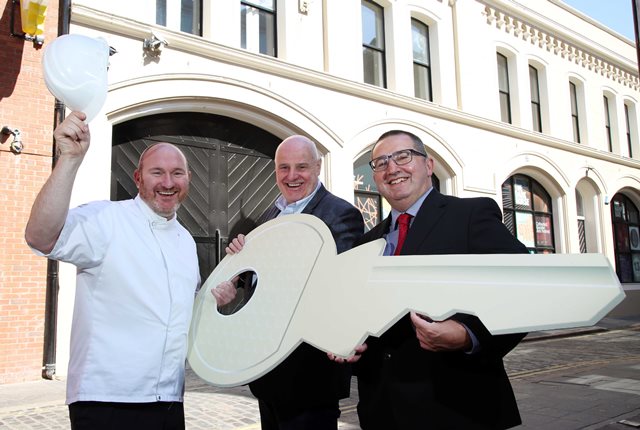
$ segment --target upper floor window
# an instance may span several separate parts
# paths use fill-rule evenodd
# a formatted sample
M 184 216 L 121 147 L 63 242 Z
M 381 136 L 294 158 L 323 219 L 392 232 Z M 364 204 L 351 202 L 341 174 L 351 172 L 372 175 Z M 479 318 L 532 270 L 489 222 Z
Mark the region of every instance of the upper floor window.
M 625 102 L 624 107 L 625 120 L 626 134 L 626 140 L 628 148 L 628 154 L 629 158 L 633 158 L 632 144 L 631 133 L 630 118 L 629 111 L 629 107 Z
M 509 80 L 508 63 L 507 57 L 497 52 L 497 63 L 498 73 L 499 93 L 500 103 L 501 121 L 508 123 L 512 123 L 511 113 Z
M 613 151 L 612 140 L 612 133 L 611 126 L 610 113 L 609 100 L 607 96 L 603 96 L 604 110 L 605 134 L 605 136 L 607 143 L 608 150 L 611 152 Z
M 413 57 L 414 87 L 414 92 L 416 97 L 431 101 L 433 100 L 432 95 L 430 52 L 429 27 L 416 19 L 411 19 L 412 31 Z
M 363 52 L 364 82 L 386 88 L 385 49 L 384 24 L 384 9 L 380 6 L 367 0 L 363 0 L 361 4 L 362 18 L 362 36 Z
M 272 56 L 276 57 L 276 9 L 275 0 L 241 0 L 241 47 L 250 51 Z
M 514 236 L 526 246 L 531 253 L 555 253 L 553 229 L 553 218 L 551 198 L 542 185 L 529 176 L 521 175 L 514 175 L 502 184 L 502 194 L 504 218 L 504 223 Z
M 169 9 L 167 5 L 167 0 L 156 0 L 156 24 L 164 26 L 173 29 L 178 29 L 183 32 L 198 35 L 202 35 L 202 22 L 201 18 L 202 4 L 202 0 L 180 0 L 179 2 L 169 1 Z
M 530 65 L 529 68 L 530 93 L 531 101 L 532 125 L 533 130 L 538 132 L 542 132 L 542 120 L 541 113 L 540 96 L 539 77 L 538 70 L 534 67 Z
M 571 115 L 572 119 L 573 135 L 573 140 L 578 143 L 582 142 L 581 141 L 580 132 L 580 125 L 578 103 L 577 88 L 575 83 L 569 81 L 570 93 Z

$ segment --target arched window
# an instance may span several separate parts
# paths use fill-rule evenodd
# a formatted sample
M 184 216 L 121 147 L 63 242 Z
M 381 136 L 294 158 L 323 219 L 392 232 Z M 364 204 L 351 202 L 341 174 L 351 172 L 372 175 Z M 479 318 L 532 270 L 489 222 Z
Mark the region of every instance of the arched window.
M 531 253 L 555 253 L 553 229 L 553 219 L 551 199 L 549 195 L 541 185 L 529 176 L 521 175 L 514 175 L 502 184 L 504 223 L 517 238 L 528 248 Z
M 373 172 L 369 164 L 371 157 L 371 151 L 367 151 L 358 158 L 354 164 L 354 187 L 355 205 L 361 212 L 363 216 L 365 224 L 365 230 L 368 231 L 381 221 L 390 213 L 391 209 L 387 202 L 383 199 L 379 192 L 373 179 Z M 440 189 L 439 179 L 432 173 L 432 182 L 433 186 L 436 190 Z
M 615 248 L 616 271 L 619 278 L 620 282 L 625 283 L 640 282 L 640 227 L 639 212 L 636 206 L 629 198 L 622 194 L 616 194 L 611 201 L 611 213 L 613 224 L 613 228 Z

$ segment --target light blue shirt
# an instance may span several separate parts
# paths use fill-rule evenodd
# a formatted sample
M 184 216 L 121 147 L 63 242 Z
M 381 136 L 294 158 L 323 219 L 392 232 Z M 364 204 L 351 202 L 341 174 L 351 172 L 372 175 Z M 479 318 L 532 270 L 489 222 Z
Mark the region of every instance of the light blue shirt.
M 314 197 L 321 185 L 319 180 L 315 189 L 312 193 L 300 200 L 287 205 L 285 198 L 281 194 L 276 200 L 275 205 L 280 211 L 278 217 L 283 215 L 296 214 L 302 213 L 302 212 L 310 201 Z

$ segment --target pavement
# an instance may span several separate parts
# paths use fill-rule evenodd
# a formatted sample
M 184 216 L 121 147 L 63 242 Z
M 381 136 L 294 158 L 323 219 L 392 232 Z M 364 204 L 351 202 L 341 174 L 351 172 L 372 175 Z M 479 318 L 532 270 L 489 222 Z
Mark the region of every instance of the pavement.
M 523 422 L 517 429 L 573 430 L 628 430 L 640 428 L 640 315 L 635 318 L 604 318 L 596 326 L 584 328 L 532 332 L 504 360 L 515 392 Z M 220 388 L 208 385 L 187 368 L 185 411 L 187 429 L 247 430 L 260 428 L 257 402 L 246 387 Z M 69 429 L 68 410 L 64 404 L 65 384 L 63 380 L 56 379 L 0 385 L 0 430 Z M 356 410 L 357 394 L 354 379 L 350 398 L 341 401 L 340 430 L 359 429 Z

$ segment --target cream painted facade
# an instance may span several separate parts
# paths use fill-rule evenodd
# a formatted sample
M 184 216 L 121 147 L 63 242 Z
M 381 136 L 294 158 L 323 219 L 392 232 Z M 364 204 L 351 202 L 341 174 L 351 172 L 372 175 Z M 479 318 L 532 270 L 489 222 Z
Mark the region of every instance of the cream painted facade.
M 277 59 L 240 49 L 240 0 L 202 0 L 202 37 L 177 31 L 180 1 L 167 0 L 167 27 L 155 25 L 155 0 L 124 1 L 76 0 L 72 2 L 70 33 L 104 37 L 118 53 L 110 58 L 108 99 L 100 115 L 91 124 L 93 144 L 79 173 L 71 204 L 110 198 L 112 126 L 126 121 L 163 112 L 198 112 L 222 115 L 248 122 L 282 138 L 294 133 L 308 135 L 318 143 L 324 155 L 323 182 L 336 194 L 350 201 L 354 200 L 354 160 L 369 150 L 380 133 L 400 127 L 421 136 L 434 159 L 442 193 L 463 196 L 488 196 L 502 205 L 501 185 L 514 174 L 524 174 L 538 181 L 551 196 L 556 253 L 580 253 L 575 189 L 583 195 L 587 251 L 605 254 L 614 266 L 615 257 L 610 200 L 617 193 L 623 193 L 640 208 L 640 148 L 637 129 L 640 122 L 640 85 L 634 44 L 555 0 L 377 0 L 384 9 L 384 22 L 387 89 L 363 83 L 361 2 L 356 0 L 277 0 Z M 414 97 L 411 17 L 429 26 L 433 103 Z M 58 374 L 65 374 L 72 309 L 75 269 L 62 265 L 58 322 Z M 512 125 L 500 121 L 496 52 L 508 57 Z M 532 131 L 528 65 L 538 68 L 543 133 Z M 577 84 L 581 127 L 581 144 L 573 141 L 568 81 Z M 169 43 L 155 59 L 143 56 L 143 40 L 153 33 Z M 613 151 L 609 152 L 605 137 L 603 94 L 611 100 Z M 629 108 L 633 159 L 628 156 L 624 104 Z M 624 284 L 630 298 L 637 289 L 636 284 Z

